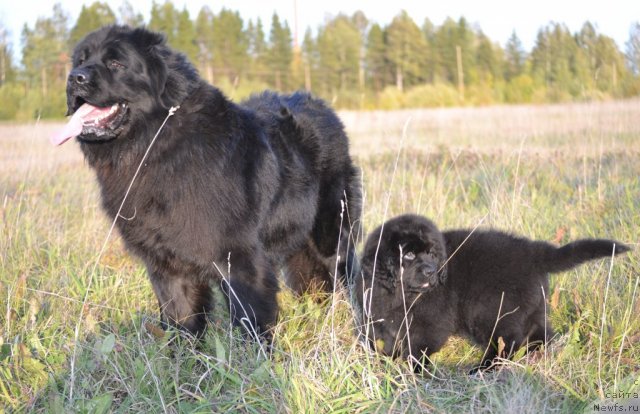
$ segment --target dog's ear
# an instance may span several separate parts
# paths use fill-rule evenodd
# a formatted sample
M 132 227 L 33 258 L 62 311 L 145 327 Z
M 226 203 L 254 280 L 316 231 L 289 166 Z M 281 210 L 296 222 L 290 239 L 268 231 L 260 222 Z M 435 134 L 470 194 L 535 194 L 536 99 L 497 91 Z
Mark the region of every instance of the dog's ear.
M 166 44 L 166 38 L 164 34 L 151 31 L 144 28 L 135 28 L 132 33 L 132 37 L 139 50 L 147 56 L 148 62 L 147 69 L 155 101 L 159 103 L 166 109 L 172 106 L 171 103 L 166 103 L 164 97 L 168 79 L 168 71 L 166 58 L 169 53 Z
M 139 45 L 145 47 L 152 48 L 158 46 L 165 45 L 166 41 L 166 38 L 164 34 L 156 32 L 140 27 L 133 29 L 132 35 L 132 39 Z
M 168 69 L 164 60 L 160 56 L 158 49 L 166 46 L 155 46 L 150 49 L 149 53 L 155 56 L 153 60 L 158 62 L 148 69 L 154 96 L 155 96 L 157 102 L 160 102 L 165 109 L 171 108 L 172 104 L 173 103 L 167 102 L 165 91 L 167 86 L 168 78 Z

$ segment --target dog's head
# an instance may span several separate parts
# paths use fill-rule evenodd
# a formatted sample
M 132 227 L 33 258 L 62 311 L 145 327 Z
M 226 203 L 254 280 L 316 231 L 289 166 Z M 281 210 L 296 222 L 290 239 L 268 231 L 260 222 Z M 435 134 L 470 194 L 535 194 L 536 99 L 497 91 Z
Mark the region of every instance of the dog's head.
M 143 125 L 151 113 L 167 109 L 179 103 L 175 91 L 177 82 L 173 82 L 169 79 L 171 68 L 169 67 L 179 54 L 172 52 L 165 44 L 164 36 L 141 28 L 114 25 L 101 28 L 89 34 L 75 47 L 72 58 L 72 68 L 67 81 L 67 115 L 73 115 L 65 129 L 51 139 L 54 144 L 61 144 L 75 135 L 83 142 L 101 142 L 110 141 L 126 134 L 131 129 Z
M 402 215 L 388 221 L 374 231 L 368 238 L 365 244 L 361 264 L 362 274 L 356 284 L 356 292 L 363 307 L 367 322 L 372 322 L 373 334 L 370 339 L 375 348 L 388 355 L 397 355 L 396 349 L 400 331 L 403 337 L 407 330 L 402 329 L 405 317 L 410 317 L 410 309 L 423 294 L 438 288 L 446 279 L 446 246 L 443 236 L 434 223 L 423 217 L 415 215 Z

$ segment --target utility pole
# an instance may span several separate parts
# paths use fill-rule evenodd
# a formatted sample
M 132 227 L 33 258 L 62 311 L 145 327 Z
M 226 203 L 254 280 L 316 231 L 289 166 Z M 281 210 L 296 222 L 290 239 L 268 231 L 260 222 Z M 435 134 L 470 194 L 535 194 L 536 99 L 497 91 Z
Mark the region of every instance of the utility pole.
M 298 53 L 299 49 L 298 36 L 298 15 L 297 0 L 293 0 L 294 4 L 294 27 L 293 40 L 293 44 L 294 52 Z
M 457 70 L 458 78 L 458 90 L 460 98 L 464 103 L 464 77 L 462 60 L 461 51 L 461 47 L 458 45 L 456 45 Z

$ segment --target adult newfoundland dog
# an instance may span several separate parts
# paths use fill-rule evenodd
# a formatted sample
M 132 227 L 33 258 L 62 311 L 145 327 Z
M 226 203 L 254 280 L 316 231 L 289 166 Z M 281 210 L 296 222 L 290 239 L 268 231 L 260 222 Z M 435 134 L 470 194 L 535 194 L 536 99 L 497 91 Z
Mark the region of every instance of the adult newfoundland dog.
M 478 369 L 491 368 L 496 357 L 509 357 L 522 346 L 544 343 L 553 336 L 553 331 L 547 319 L 545 301 L 548 291 L 548 274 L 565 271 L 587 261 L 628 251 L 629 247 L 613 240 L 597 239 L 583 239 L 558 247 L 543 241 L 535 241 L 494 230 L 453 230 L 440 232 L 434 223 L 421 216 L 406 214 L 389 220 L 373 232 L 367 239 L 361 261 L 362 277 L 356 277 L 356 297 L 363 306 L 367 320 L 372 322 L 368 334 L 371 343 L 381 352 L 388 355 L 419 358 L 422 353 L 428 356 L 438 351 L 451 335 L 458 334 L 468 338 L 486 350 Z M 417 370 L 421 370 L 421 364 L 414 364 Z
M 348 278 L 355 260 L 352 235 L 357 234 L 361 207 L 359 173 L 349 157 L 347 136 L 337 115 L 321 101 L 304 92 L 285 96 L 267 92 L 238 105 L 225 98 L 219 90 L 203 81 L 183 55 L 168 48 L 162 35 L 142 28 L 107 26 L 87 35 L 75 48 L 67 88 L 68 115 L 73 115 L 64 129 L 50 139 L 58 145 L 75 136 L 88 163 L 97 173 L 104 208 L 109 216 L 115 218 L 141 160 L 171 108 L 179 106 L 159 134 L 129 192 L 117 219 L 117 226 L 129 250 L 144 261 L 165 322 L 200 335 L 206 326 L 206 313 L 212 309 L 210 283 L 220 283 L 230 302 L 234 323 L 247 322 L 264 334 L 277 319 L 277 270 L 284 266 L 288 283 L 298 293 L 317 283 L 332 287 L 333 277 Z

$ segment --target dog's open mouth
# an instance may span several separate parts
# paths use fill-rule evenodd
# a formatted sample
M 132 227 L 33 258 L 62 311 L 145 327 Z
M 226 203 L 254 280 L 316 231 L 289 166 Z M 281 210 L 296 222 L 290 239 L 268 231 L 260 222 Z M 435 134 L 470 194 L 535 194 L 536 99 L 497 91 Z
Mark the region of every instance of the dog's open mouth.
M 111 139 L 116 137 L 118 129 L 123 122 L 128 108 L 126 104 L 122 103 L 117 103 L 109 107 L 97 107 L 85 102 L 74 113 L 65 126 L 50 137 L 51 144 L 60 145 L 72 138 L 79 135 L 89 138 L 88 141 L 102 141 Z

